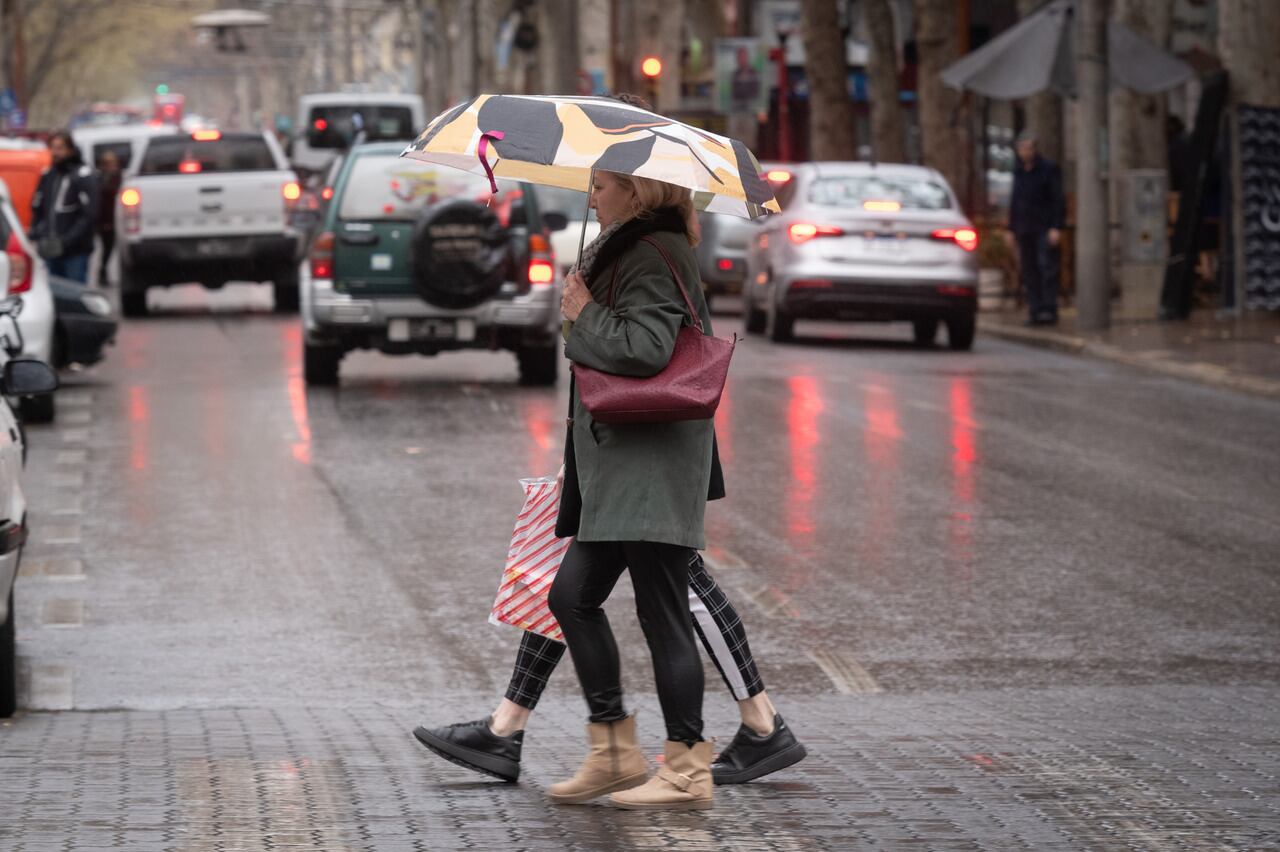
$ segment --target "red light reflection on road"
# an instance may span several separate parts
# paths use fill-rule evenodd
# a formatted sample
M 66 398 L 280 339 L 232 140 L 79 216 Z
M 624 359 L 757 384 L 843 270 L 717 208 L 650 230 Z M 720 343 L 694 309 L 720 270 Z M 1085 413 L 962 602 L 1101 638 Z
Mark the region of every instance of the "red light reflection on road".
M 283 356 L 287 378 L 287 389 L 291 413 L 299 439 L 292 444 L 292 456 L 300 463 L 310 465 L 312 460 L 312 436 L 306 404 L 306 392 L 301 363 L 302 333 L 300 326 L 293 325 L 282 327 L 281 332 L 283 347 Z
M 528 469 L 527 473 L 532 476 L 553 475 L 558 471 L 563 451 L 562 437 L 564 433 L 558 428 L 564 424 L 563 419 L 557 418 L 555 412 L 563 409 L 557 401 L 545 397 L 521 399 L 520 412 L 524 427 L 529 436 Z
M 899 422 L 898 405 L 894 389 L 889 385 L 869 384 L 863 386 L 863 407 L 867 423 L 863 433 L 863 445 L 869 479 L 868 498 L 869 503 L 864 535 L 859 545 L 859 557 L 868 567 L 882 567 L 887 550 L 892 543 L 896 526 L 895 507 L 895 494 L 899 472 L 899 448 L 903 433 Z
M 810 546 L 814 529 L 813 506 L 817 480 L 816 449 L 820 442 L 818 419 L 826 407 L 816 379 L 810 376 L 789 376 L 787 383 L 790 395 L 787 411 L 787 428 L 790 456 L 790 480 L 786 502 L 786 517 L 789 536 L 798 549 Z
M 952 494 L 953 502 L 948 525 L 948 542 L 951 559 L 963 570 L 966 580 L 971 574 L 973 559 L 972 520 L 974 497 L 974 467 L 978 459 L 976 440 L 977 425 L 972 416 L 971 381 L 968 377 L 955 377 L 950 381 L 949 398 L 950 434 L 952 447 L 951 462 Z
M 144 470 L 148 467 L 149 453 L 149 441 L 150 411 L 146 388 L 139 385 L 129 386 L 130 448 L 130 465 L 133 470 Z

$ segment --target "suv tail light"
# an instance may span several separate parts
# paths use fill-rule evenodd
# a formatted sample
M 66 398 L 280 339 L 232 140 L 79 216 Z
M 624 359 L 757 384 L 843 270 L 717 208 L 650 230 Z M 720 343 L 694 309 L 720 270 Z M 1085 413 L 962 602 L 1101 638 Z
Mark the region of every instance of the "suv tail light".
M 947 228 L 932 231 L 931 237 L 935 239 L 954 242 L 967 252 L 972 252 L 977 248 L 979 239 L 976 231 L 970 228 L 963 228 L 957 229 Z
M 330 279 L 333 275 L 333 253 L 335 238 L 333 232 L 326 231 L 318 235 L 313 244 L 309 257 L 311 276 L 315 279 Z
M 809 223 L 793 223 L 788 229 L 788 235 L 793 243 L 800 244 L 819 236 L 840 236 L 844 233 L 842 229 L 834 226 L 820 225 Z
M 33 260 L 23 249 L 15 233 L 10 233 L 6 244 L 5 251 L 10 261 L 9 279 L 7 283 L 7 293 L 11 295 L 29 291 L 31 289 L 34 266 Z
M 120 200 L 123 210 L 123 220 L 125 233 L 135 234 L 140 231 L 141 196 L 139 190 L 130 186 L 121 192 Z
M 529 262 L 527 272 L 528 283 L 536 287 L 547 287 L 553 284 L 555 277 L 554 257 L 548 239 L 539 233 L 529 236 Z

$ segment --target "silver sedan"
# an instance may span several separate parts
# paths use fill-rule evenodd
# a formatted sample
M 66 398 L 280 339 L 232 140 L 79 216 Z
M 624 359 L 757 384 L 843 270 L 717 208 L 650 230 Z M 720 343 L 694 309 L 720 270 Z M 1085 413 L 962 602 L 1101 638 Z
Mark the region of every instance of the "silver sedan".
M 917 344 L 931 345 L 940 323 L 946 323 L 950 348 L 964 351 L 973 345 L 977 301 L 977 231 L 963 213 L 951 188 L 937 171 L 920 166 L 824 162 L 793 166 L 791 180 L 776 191 L 783 213 L 758 220 L 748 248 L 743 300 L 746 331 L 754 333 L 766 332 L 774 342 L 792 339 L 796 319 L 834 319 L 864 321 L 910 321 Z

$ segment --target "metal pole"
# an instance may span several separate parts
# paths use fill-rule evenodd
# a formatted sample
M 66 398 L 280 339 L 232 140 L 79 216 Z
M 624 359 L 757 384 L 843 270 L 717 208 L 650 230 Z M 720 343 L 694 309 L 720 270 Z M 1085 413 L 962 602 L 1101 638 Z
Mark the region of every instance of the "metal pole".
M 1076 61 L 1079 98 L 1075 256 L 1077 326 L 1082 332 L 1108 328 L 1110 291 L 1109 274 L 1109 242 L 1110 236 L 1105 152 L 1107 127 L 1108 79 L 1106 44 L 1106 0 L 1082 0 L 1078 5 L 1079 13 Z
M 580 264 L 585 243 L 585 235 L 587 227 L 587 221 L 590 216 L 590 207 L 594 184 L 594 180 L 595 168 L 593 167 L 590 172 L 589 183 L 587 191 L 586 209 L 584 214 L 577 257 L 575 264 L 575 268 Z M 585 279 L 585 272 L 580 269 L 578 271 L 583 274 Z

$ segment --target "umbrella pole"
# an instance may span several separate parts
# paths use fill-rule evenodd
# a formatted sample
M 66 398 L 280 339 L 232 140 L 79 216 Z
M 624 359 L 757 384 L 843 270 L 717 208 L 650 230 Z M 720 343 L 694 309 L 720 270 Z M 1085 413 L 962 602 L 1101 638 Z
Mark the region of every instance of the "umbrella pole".
M 585 277 L 585 271 L 580 268 L 581 259 L 585 243 L 585 235 L 587 227 L 587 220 L 590 215 L 590 208 L 591 200 L 594 184 L 594 178 L 595 168 L 593 167 L 590 174 L 587 194 L 586 209 L 584 214 L 580 236 L 577 259 L 575 263 L 575 267 L 579 273 Z

